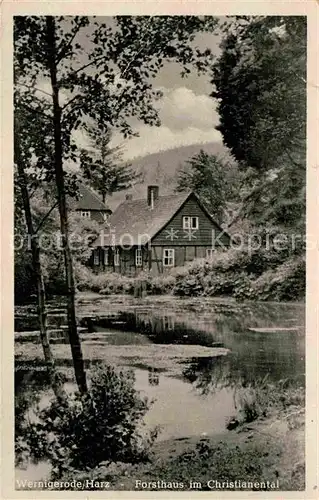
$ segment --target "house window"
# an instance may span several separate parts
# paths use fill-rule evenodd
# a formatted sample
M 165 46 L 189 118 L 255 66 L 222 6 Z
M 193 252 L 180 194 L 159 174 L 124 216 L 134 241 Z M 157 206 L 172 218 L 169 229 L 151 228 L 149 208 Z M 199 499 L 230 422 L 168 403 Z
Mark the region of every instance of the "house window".
M 207 250 L 206 248 L 206 259 L 208 260 L 212 260 L 213 256 L 213 250 L 212 248 L 208 248 Z
M 197 230 L 199 226 L 199 224 L 198 217 L 184 216 L 183 219 L 183 229 L 186 230 L 192 229 Z
M 120 262 L 119 257 L 119 249 L 117 248 L 115 249 L 114 258 L 114 266 L 119 266 Z
M 108 266 L 109 262 L 109 253 L 108 249 L 104 249 L 104 265 L 107 266 Z
M 86 218 L 90 218 L 91 216 L 91 212 L 89 211 L 81 211 L 81 217 Z
M 95 266 L 99 265 L 100 261 L 99 263 L 99 251 L 97 250 L 95 250 L 93 254 L 94 265 L 97 265 Z
M 174 266 L 175 259 L 174 250 L 174 249 L 164 249 L 163 254 L 163 266 L 166 267 L 170 267 Z
M 136 267 L 142 267 L 142 250 L 141 248 L 137 248 L 135 251 L 135 261 Z

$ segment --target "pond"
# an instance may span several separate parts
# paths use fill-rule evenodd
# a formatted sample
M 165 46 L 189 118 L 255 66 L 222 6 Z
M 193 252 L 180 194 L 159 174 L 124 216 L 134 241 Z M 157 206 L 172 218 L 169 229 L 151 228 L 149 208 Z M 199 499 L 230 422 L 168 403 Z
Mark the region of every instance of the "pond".
M 234 391 L 238 384 L 249 384 L 265 377 L 272 381 L 287 379 L 304 384 L 305 370 L 305 312 L 303 304 L 270 304 L 262 303 L 240 304 L 230 301 L 157 299 L 139 300 L 133 299 L 105 298 L 98 296 L 79 299 L 77 310 L 86 367 L 101 361 L 134 369 L 137 390 L 153 399 L 154 403 L 144 420 L 148 429 L 160 424 L 161 430 L 158 440 L 162 440 L 219 433 L 225 430 L 226 420 L 235 414 Z M 16 349 L 16 405 L 26 409 L 19 401 L 28 401 L 31 405 L 35 395 L 45 405 L 50 397 L 45 374 L 34 362 L 34 358 L 40 358 L 42 353 L 36 333 L 36 319 L 32 312 L 19 309 L 16 320 Z M 65 324 L 65 312 L 62 305 L 52 304 L 49 320 L 54 355 L 58 365 L 66 370 L 71 364 Z M 68 382 L 72 386 L 72 377 Z

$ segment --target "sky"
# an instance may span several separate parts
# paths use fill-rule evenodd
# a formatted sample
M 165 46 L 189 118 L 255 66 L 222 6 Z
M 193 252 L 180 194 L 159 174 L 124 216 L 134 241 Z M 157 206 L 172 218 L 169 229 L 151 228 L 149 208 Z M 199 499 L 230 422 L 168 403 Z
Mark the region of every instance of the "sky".
M 150 126 L 140 123 L 136 125 L 135 131 L 139 132 L 139 137 L 135 137 L 124 141 L 120 135 L 114 134 L 112 142 L 114 145 L 123 144 L 124 159 L 129 159 L 173 148 L 179 146 L 211 142 L 220 142 L 222 139 L 221 134 L 214 128 L 218 124 L 219 118 L 216 109 L 216 104 L 213 99 L 209 97 L 207 93 L 199 93 L 188 86 L 184 80 L 174 88 L 170 87 L 168 81 L 166 87 L 160 87 L 163 93 L 163 97 L 157 104 L 161 121 L 161 127 Z
M 180 67 L 175 63 L 167 63 L 154 81 L 154 86 L 163 92 L 163 98 L 158 102 L 161 127 L 152 127 L 142 124 L 136 125 L 140 136 L 124 142 L 124 157 L 128 159 L 161 151 L 184 145 L 199 144 L 210 142 L 222 142 L 222 136 L 215 128 L 219 121 L 219 117 L 216 108 L 217 102 L 209 96 L 213 90 L 209 75 L 198 76 L 195 72 L 186 78 L 180 77 Z M 196 41 L 200 47 L 209 47 L 216 56 L 220 54 L 219 39 L 216 35 L 206 34 Z M 115 145 L 123 142 L 120 137 L 115 136 L 113 140 Z
M 128 160 L 141 156 L 185 145 L 202 144 L 209 142 L 222 142 L 222 136 L 215 128 L 219 120 L 216 108 L 216 101 L 209 96 L 213 90 L 209 74 L 198 76 L 195 71 L 185 78 L 180 77 L 180 66 L 173 62 L 166 62 L 154 81 L 154 88 L 161 90 L 163 97 L 156 103 L 161 121 L 161 127 L 148 126 L 138 121 L 133 132 L 138 132 L 139 136 L 124 140 L 118 132 L 114 132 L 111 145 L 123 145 L 123 159 Z M 194 42 L 200 49 L 210 48 L 214 55 L 218 56 L 220 52 L 219 46 L 220 38 L 215 34 L 199 34 Z M 74 137 L 79 146 L 83 146 L 86 142 L 81 133 L 75 133 Z M 112 26 L 112 18 L 103 17 L 94 19 Z M 89 50 L 87 38 L 81 35 L 80 43 Z M 41 86 L 43 90 L 49 91 L 50 87 L 47 82 L 42 81 Z

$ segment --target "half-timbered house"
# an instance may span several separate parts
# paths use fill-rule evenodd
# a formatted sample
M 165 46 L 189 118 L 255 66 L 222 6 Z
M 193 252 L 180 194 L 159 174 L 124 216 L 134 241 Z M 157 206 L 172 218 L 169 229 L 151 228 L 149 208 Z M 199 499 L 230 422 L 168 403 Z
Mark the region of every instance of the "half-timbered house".
M 108 221 L 109 216 L 111 215 L 112 211 L 105 203 L 103 203 L 95 192 L 87 186 L 82 183 L 80 183 L 78 187 L 78 195 L 77 199 L 73 198 L 69 198 L 69 203 L 70 209 L 75 211 L 83 218 L 90 219 L 102 224 Z
M 92 265 L 97 270 L 113 271 L 132 276 L 143 270 L 158 274 L 165 272 L 176 266 L 181 266 L 197 258 L 210 258 L 215 250 L 219 247 L 227 247 L 230 241 L 230 237 L 211 216 L 194 192 L 172 194 L 168 196 L 159 196 L 159 186 L 148 186 L 146 199 L 135 200 L 128 196 L 124 202 L 113 212 L 98 238 L 93 244 Z

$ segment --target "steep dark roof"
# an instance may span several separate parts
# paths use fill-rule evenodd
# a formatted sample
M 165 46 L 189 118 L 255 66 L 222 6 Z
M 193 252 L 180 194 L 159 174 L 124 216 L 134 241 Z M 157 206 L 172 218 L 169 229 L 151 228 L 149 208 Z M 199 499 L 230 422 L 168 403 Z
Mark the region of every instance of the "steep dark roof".
M 92 190 L 83 184 L 79 184 L 79 198 L 74 209 L 79 210 L 88 210 L 107 211 L 111 211 L 109 207 L 106 206 Z
M 128 200 L 122 203 L 114 212 L 110 217 L 108 222 L 112 233 L 112 237 L 107 230 L 92 244 L 96 247 L 101 246 L 118 245 L 123 242 L 120 240 L 123 234 L 129 234 L 131 239 L 131 243 L 136 245 L 140 243 L 139 238 L 142 235 L 148 235 L 151 240 L 161 229 L 172 218 L 183 203 L 187 200 L 191 193 L 186 193 L 176 194 L 165 196 L 161 196 L 156 200 L 153 210 L 148 205 L 146 199 L 134 200 Z M 124 243 L 128 244 L 128 240 L 125 240 Z M 146 243 L 145 238 L 142 243 Z

